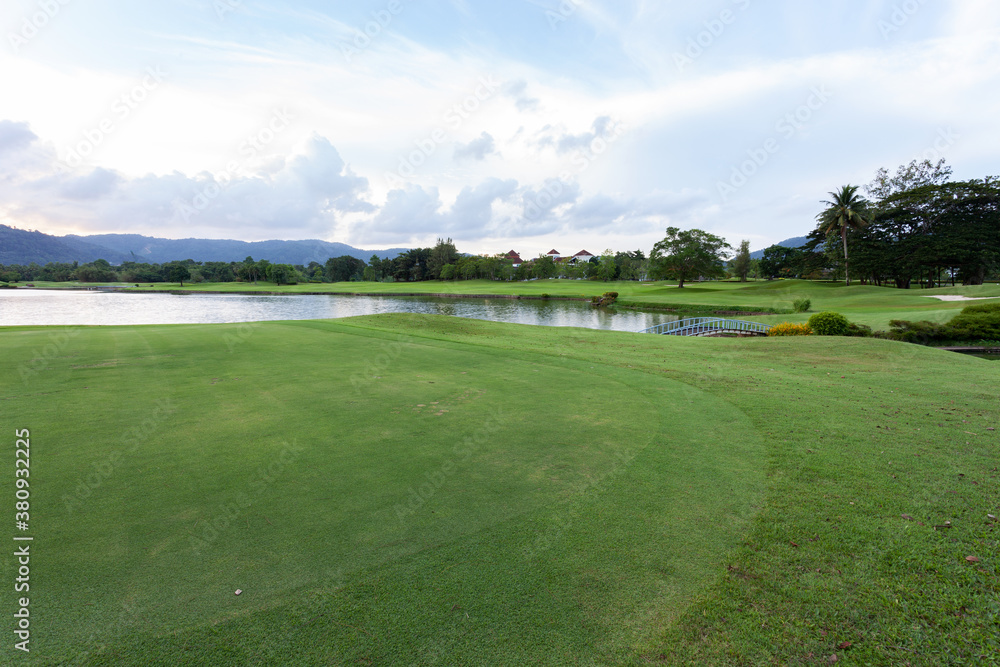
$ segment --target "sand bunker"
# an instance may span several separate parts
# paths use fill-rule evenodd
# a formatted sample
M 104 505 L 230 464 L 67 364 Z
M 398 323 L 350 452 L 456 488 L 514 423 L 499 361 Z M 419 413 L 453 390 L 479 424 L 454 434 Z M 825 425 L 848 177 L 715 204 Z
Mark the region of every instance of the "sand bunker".
M 929 296 L 926 298 L 935 298 L 944 301 L 961 301 L 982 300 L 995 299 L 1000 297 L 967 297 L 959 295 L 937 295 L 935 296 Z

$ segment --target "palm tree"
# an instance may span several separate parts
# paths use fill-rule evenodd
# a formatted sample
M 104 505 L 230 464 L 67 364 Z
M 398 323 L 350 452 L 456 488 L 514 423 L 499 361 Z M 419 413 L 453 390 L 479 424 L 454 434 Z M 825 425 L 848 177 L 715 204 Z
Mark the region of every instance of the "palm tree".
M 845 283 L 850 286 L 850 280 L 848 262 L 847 237 L 848 229 L 858 230 L 869 224 L 871 219 L 868 200 L 857 194 L 858 186 L 846 185 L 837 192 L 829 192 L 833 200 L 821 202 L 828 207 L 821 213 L 817 217 L 824 232 L 828 234 L 839 229 L 843 241 L 845 260 Z

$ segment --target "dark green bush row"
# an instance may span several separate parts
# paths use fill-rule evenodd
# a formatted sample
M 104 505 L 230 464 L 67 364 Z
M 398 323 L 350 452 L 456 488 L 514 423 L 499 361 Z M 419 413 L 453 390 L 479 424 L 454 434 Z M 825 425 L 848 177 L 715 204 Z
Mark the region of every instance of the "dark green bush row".
M 846 336 L 859 337 L 870 337 L 874 334 L 870 326 L 853 323 L 850 322 Z
M 822 312 L 809 317 L 808 327 L 817 335 L 871 337 L 915 343 L 941 345 L 949 343 L 987 343 L 1000 340 L 1000 303 L 968 306 L 947 323 L 921 321 L 891 320 L 890 330 L 873 332 L 870 327 L 849 322 L 843 315 L 833 312 Z
M 946 324 L 926 321 L 913 322 L 904 320 L 891 320 L 889 332 L 880 332 L 881 337 L 915 343 L 929 344 L 935 343 L 1000 340 L 1000 303 L 968 306 Z

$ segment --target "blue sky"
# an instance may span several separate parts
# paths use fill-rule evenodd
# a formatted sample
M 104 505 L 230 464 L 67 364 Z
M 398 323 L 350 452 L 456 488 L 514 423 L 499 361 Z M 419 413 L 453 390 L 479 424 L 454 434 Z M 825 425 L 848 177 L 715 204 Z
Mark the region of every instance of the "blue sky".
M 867 184 L 877 170 L 925 158 L 946 158 L 958 180 L 999 174 L 1000 154 L 1000 5 L 982 0 L 833 0 L 823 3 L 751 0 L 681 2 L 570 0 L 395 0 L 281 3 L 264 0 L 165 0 L 147 4 L 116 0 L 5 0 L 0 18 L 0 223 L 57 234 L 124 232 L 170 237 L 324 239 L 369 248 L 432 244 L 437 236 L 451 236 L 463 252 L 539 252 L 651 248 L 669 226 L 700 228 L 757 248 L 810 231 L 826 193 L 846 183 Z

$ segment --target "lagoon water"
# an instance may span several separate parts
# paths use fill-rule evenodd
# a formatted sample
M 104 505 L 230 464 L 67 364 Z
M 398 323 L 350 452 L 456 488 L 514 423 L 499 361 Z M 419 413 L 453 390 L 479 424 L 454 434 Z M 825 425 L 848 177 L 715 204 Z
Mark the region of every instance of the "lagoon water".
M 1000 361 L 1000 354 L 994 353 L 985 353 L 981 354 L 973 353 L 965 353 L 969 355 L 967 356 L 972 356 L 992 361 Z
M 33 325 L 113 325 L 239 322 L 341 318 L 362 315 L 399 312 L 443 315 L 504 322 L 538 325 L 579 327 L 633 332 L 678 319 L 677 315 L 594 308 L 584 301 L 526 300 L 487 298 L 460 299 L 452 298 L 322 295 L 245 295 L 142 293 L 66 290 L 19 289 L 0 290 L 0 326 Z

